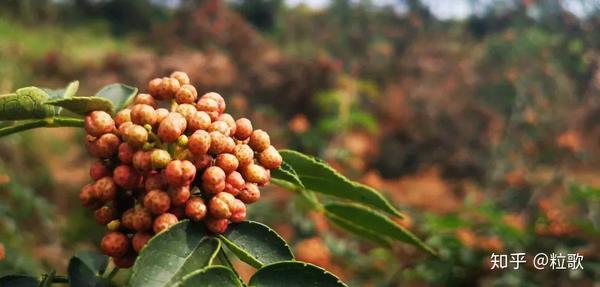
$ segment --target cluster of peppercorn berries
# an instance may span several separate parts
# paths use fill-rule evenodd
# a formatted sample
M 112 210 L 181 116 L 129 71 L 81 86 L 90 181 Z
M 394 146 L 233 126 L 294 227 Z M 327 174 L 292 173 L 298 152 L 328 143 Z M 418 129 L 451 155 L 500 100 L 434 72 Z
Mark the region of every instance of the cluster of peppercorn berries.
M 138 94 L 130 106 L 118 112 L 114 117 L 103 111 L 94 111 L 85 117 L 86 146 L 90 154 L 100 159 L 90 167 L 90 175 L 94 182 L 84 186 L 80 193 L 81 203 L 87 208 L 93 209 L 96 222 L 107 227 L 108 231 L 100 243 L 103 253 L 112 257 L 117 266 L 126 268 L 132 265 L 138 253 L 150 238 L 185 218 L 195 221 L 203 221 L 210 232 L 223 233 L 231 222 L 240 222 L 246 218 L 246 205 L 257 201 L 260 196 L 259 186 L 267 185 L 270 180 L 270 170 L 280 167 L 282 159 L 277 150 L 271 145 L 269 135 L 260 129 L 253 130 L 252 123 L 246 118 L 235 119 L 225 112 L 226 103 L 221 95 L 211 92 L 199 97 L 187 74 L 175 71 L 168 77 L 154 79 L 149 82 L 147 92 Z

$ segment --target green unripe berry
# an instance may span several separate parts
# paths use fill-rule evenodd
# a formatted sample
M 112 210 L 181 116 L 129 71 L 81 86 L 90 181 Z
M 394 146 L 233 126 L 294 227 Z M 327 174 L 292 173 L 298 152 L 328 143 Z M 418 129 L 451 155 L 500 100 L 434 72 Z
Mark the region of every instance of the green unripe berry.
M 169 162 L 171 162 L 172 159 L 170 153 L 165 150 L 159 149 L 155 149 L 151 154 L 151 160 L 152 168 L 157 169 L 161 169 L 167 166 Z

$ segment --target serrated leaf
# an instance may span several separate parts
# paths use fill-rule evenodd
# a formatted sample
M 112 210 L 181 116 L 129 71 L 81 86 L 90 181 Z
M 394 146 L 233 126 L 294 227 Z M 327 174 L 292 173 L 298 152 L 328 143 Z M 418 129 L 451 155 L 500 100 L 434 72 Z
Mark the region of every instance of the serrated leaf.
M 115 83 L 106 86 L 96 93 L 96 96 L 99 97 L 105 98 L 111 101 L 116 109 L 118 111 L 126 107 L 132 101 L 134 96 L 137 94 L 138 90 L 137 88 L 119 83 Z
M 211 266 L 200 270 L 196 271 L 184 277 L 183 282 L 177 287 L 229 287 L 231 286 L 242 287 L 242 285 L 239 281 L 237 277 L 229 268 L 222 266 Z
M 348 287 L 341 280 L 331 273 L 317 266 L 307 263 L 295 261 L 285 261 L 272 264 L 264 267 L 257 271 L 250 280 L 249 287 L 273 287 L 277 286 L 296 287 L 305 287 L 309 286 L 322 287 Z
M 281 166 L 277 169 L 271 171 L 271 177 L 277 179 L 283 180 L 291 183 L 297 186 L 304 187 L 304 186 L 295 170 L 294 170 L 292 166 L 285 162 L 282 162 Z
M 46 102 L 47 104 L 62 107 L 76 114 L 85 115 L 93 111 L 101 110 L 114 115 L 115 108 L 111 101 L 104 98 L 98 97 L 71 97 L 69 98 L 63 98 L 50 100 Z
M 206 237 L 206 230 L 202 224 L 184 220 L 152 238 L 140 253 L 133 267 L 131 278 L 129 284 L 130 287 L 148 287 L 171 286 L 178 282 L 187 274 L 210 265 L 220 249 L 220 241 L 211 237 Z
M 287 243 L 273 230 L 267 226 L 261 223 L 250 221 L 245 221 L 240 223 L 230 224 L 226 232 L 219 236 L 225 245 L 243 261 L 256 268 L 276 262 L 280 261 L 293 260 L 294 257 Z
M 79 86 L 79 81 L 73 81 L 68 84 L 65 88 L 61 89 L 54 90 L 54 89 L 43 88 L 43 89 L 48 95 L 50 99 L 66 98 L 74 96 L 78 90 Z
M 48 95 L 41 89 L 34 87 L 27 87 L 17 90 L 14 94 L 0 95 L 0 120 L 15 120 L 38 119 L 50 117 L 55 114 L 55 108 L 44 103 L 48 99 Z
M 386 247 L 390 247 L 391 245 L 390 239 L 387 238 L 369 229 L 359 226 L 348 220 L 337 216 L 331 213 L 325 212 L 326 217 L 335 224 L 340 227 L 356 235 L 369 240 Z
M 0 278 L 0 286 L 5 287 L 3 286 L 18 287 L 34 287 L 38 286 L 39 282 L 38 279 L 30 276 L 22 275 L 8 275 Z
M 94 269 L 99 266 L 92 266 L 97 264 L 94 262 L 85 262 L 80 258 L 76 257 L 72 257 L 69 261 L 69 266 L 67 272 L 69 275 L 69 283 L 71 286 L 90 287 L 107 287 L 113 285 L 110 280 L 100 277 Z M 87 264 L 93 264 L 91 266 Z
M 280 152 L 285 162 L 293 168 L 306 189 L 332 196 L 345 199 L 375 207 L 398 217 L 402 218 L 402 214 L 398 211 L 393 206 L 383 195 L 372 188 L 362 184 L 351 181 L 339 173 L 322 161 L 295 151 L 289 150 L 281 150 Z
M 331 203 L 324 206 L 326 211 L 326 212 L 335 216 L 346 220 L 363 229 L 365 229 L 382 236 L 386 236 L 396 240 L 399 240 L 414 245 L 431 254 L 436 254 L 436 252 L 429 247 L 409 231 L 389 218 L 373 210 L 361 205 L 344 203 Z

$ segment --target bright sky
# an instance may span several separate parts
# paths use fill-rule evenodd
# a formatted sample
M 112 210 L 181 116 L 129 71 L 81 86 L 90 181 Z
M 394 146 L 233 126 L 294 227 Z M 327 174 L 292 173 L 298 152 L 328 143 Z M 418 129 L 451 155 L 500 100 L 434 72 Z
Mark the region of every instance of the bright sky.
M 471 11 L 472 3 L 475 2 L 485 5 L 494 1 L 501 2 L 508 2 L 510 1 L 498 0 L 480 0 L 476 1 L 470 0 L 421 0 L 424 4 L 428 5 L 430 10 L 436 17 L 441 19 L 458 18 L 460 19 L 468 17 L 470 13 L 478 11 Z M 586 14 L 586 11 L 589 11 L 600 6 L 600 0 L 590 0 L 586 1 L 576 0 L 562 0 L 561 3 L 564 7 L 573 13 L 578 16 L 582 16 Z M 286 0 L 289 6 L 293 6 L 301 4 L 305 4 L 312 7 L 319 8 L 326 7 L 330 1 L 328 0 Z M 397 0 L 372 0 L 372 3 L 379 5 L 396 5 L 400 11 L 402 8 Z

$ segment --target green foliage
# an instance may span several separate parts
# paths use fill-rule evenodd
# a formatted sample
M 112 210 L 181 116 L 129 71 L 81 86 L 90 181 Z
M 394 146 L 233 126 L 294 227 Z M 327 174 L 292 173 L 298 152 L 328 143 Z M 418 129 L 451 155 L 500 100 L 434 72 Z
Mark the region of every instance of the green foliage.
M 311 264 L 294 261 L 283 261 L 266 266 L 256 272 L 250 280 L 249 285 L 251 287 L 274 287 L 283 285 L 293 287 L 315 286 L 324 287 L 342 287 L 347 286 L 334 275 L 321 268 Z
M 91 112 L 97 110 L 104 111 L 110 114 L 114 114 L 115 108 L 113 104 L 110 100 L 104 98 L 98 97 L 71 97 L 67 98 L 64 98 L 47 101 L 46 104 L 62 107 L 76 114 L 82 115 L 86 115 Z
M 133 267 L 131 278 L 129 283 L 131 287 L 142 286 L 170 286 L 176 283 L 193 270 L 201 269 L 211 264 L 220 249 L 220 242 L 210 238 L 206 238 L 206 231 L 202 225 L 188 221 L 184 221 L 169 229 L 167 232 L 162 232 L 148 242 L 148 244 L 141 252 Z
M 48 94 L 41 89 L 34 87 L 26 87 L 18 90 L 13 94 L 11 94 L 0 96 L 0 120 L 13 120 L 34 119 L 45 118 L 54 115 L 54 108 L 50 106 L 44 105 L 45 101 L 49 98 Z
M 129 105 L 138 91 L 137 88 L 122 84 L 118 83 L 114 83 L 106 86 L 96 93 L 96 97 L 106 98 L 112 102 L 116 111 L 118 111 Z
M 240 282 L 235 274 L 229 269 L 223 266 L 210 266 L 192 273 L 183 278 L 183 282 L 178 286 L 183 287 L 197 287 L 202 286 L 209 287 L 232 286 L 237 286 L 241 287 L 243 286 Z
M 323 162 L 295 151 L 287 150 L 281 150 L 280 152 L 285 162 L 293 168 L 296 172 L 298 177 L 306 189 L 331 196 L 354 201 L 374 207 L 398 217 L 402 217 L 401 213 L 394 208 L 389 201 L 382 196 L 379 192 L 367 186 L 351 181 Z M 286 178 L 278 178 L 284 180 Z
M 260 268 L 264 266 L 278 261 L 293 260 L 294 257 L 288 245 L 275 231 L 263 224 L 256 222 L 247 221 L 241 223 L 231 224 L 225 233 L 219 236 L 223 243 L 243 261 L 256 268 Z
M 108 262 L 108 257 L 106 256 L 91 252 L 79 252 L 69 260 L 68 272 L 69 280 L 71 286 L 92 287 L 103 287 L 114 286 L 108 279 L 99 276 L 105 272 Z
M 6 275 L 8 276 L 1 277 L 0 280 L 0 286 L 22 287 L 37 287 L 39 283 L 39 281 L 35 278 L 29 276 L 21 275 Z

